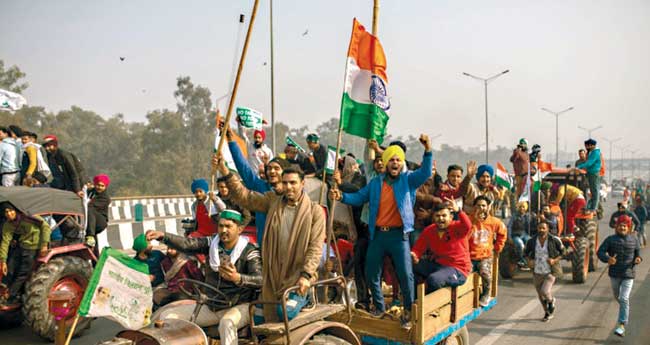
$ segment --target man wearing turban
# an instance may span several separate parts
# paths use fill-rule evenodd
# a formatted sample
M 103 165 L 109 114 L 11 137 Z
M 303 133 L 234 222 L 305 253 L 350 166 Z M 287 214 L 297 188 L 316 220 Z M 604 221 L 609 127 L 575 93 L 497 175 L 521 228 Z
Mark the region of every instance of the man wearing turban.
M 490 215 L 495 216 L 496 203 L 503 198 L 503 194 L 493 183 L 493 179 L 495 171 L 491 165 L 485 164 L 478 166 L 474 160 L 467 163 L 467 172 L 469 177 L 475 174 L 476 182 L 461 185 L 461 190 L 464 190 L 463 210 L 468 214 L 473 214 L 474 200 L 481 195 L 487 197 L 490 201 Z
M 254 171 L 258 171 L 260 166 L 265 166 L 270 160 L 274 158 L 274 155 L 272 151 L 264 142 L 266 138 L 266 132 L 262 129 L 258 130 L 255 130 L 253 134 L 253 140 L 251 154 L 249 157 L 249 162 Z
M 401 319 L 402 327 L 406 329 L 410 328 L 411 324 L 409 312 L 414 299 L 414 278 L 410 252 L 409 233 L 413 231 L 415 198 L 416 191 L 432 174 L 432 149 L 429 137 L 423 134 L 419 138 L 425 149 L 421 167 L 414 171 L 404 171 L 405 157 L 403 149 L 397 145 L 390 146 L 382 153 L 382 160 L 387 172 L 374 178 L 363 188 L 355 193 L 343 193 L 335 187 L 330 192 L 330 198 L 354 206 L 361 206 L 366 203 L 370 205 L 369 228 L 370 239 L 366 259 L 366 278 L 374 304 L 373 316 L 380 317 L 384 314 L 385 310 L 383 295 L 381 288 L 382 263 L 385 254 L 391 255 L 400 283 L 400 288 L 404 303 L 404 314 Z

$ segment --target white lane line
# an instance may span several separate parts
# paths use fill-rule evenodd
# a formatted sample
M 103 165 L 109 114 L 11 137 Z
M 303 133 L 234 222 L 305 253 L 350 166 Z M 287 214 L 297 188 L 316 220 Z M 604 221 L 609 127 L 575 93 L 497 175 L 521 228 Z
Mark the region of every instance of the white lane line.
M 536 308 L 541 307 L 538 298 L 533 298 L 526 304 L 515 312 L 506 320 L 483 337 L 474 345 L 492 345 L 502 336 L 510 330 Z M 553 296 L 556 295 L 558 290 L 560 290 L 563 285 L 555 285 L 552 291 Z

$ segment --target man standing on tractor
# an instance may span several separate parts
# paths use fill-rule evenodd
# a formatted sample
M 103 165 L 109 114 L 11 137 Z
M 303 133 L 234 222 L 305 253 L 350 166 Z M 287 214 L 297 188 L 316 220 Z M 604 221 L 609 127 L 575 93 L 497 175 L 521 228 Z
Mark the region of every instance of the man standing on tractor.
M 229 171 L 223 159 L 217 159 L 217 169 L 224 176 L 233 199 L 243 207 L 253 211 L 267 214 L 262 243 L 263 281 L 261 300 L 279 303 L 285 290 L 298 285 L 298 292 L 290 292 L 286 317 L 293 320 L 309 301 L 308 290 L 318 277 L 318 270 L 322 256 L 326 232 L 325 212 L 317 202 L 313 202 L 304 191 L 304 174 L 300 169 L 287 168 L 282 171 L 282 183 L 283 195 L 270 191 L 263 194 L 246 189 L 239 179 Z M 275 306 L 264 304 L 264 322 L 274 322 L 284 317 L 280 303 Z
M 560 261 L 564 253 L 564 246 L 559 238 L 549 234 L 549 228 L 547 222 L 541 221 L 537 224 L 537 234 L 530 239 L 526 244 L 525 253 L 530 268 L 534 269 L 533 276 L 533 282 L 545 313 L 542 321 L 546 322 L 553 318 L 556 307 L 555 299 L 552 294 L 552 288 L 555 282 L 556 278 L 562 276 L 562 270 Z
M 601 163 L 602 158 L 600 150 L 596 145 L 597 143 L 595 140 L 590 138 L 584 142 L 588 155 L 586 161 L 577 165 L 577 169 L 585 169 L 587 173 L 587 178 L 589 183 L 590 199 L 587 204 L 587 212 L 595 214 L 598 207 L 599 200 L 600 177 L 602 162 Z
M 6 305 L 11 305 L 19 302 L 23 286 L 29 276 L 33 266 L 36 256 L 44 256 L 47 254 L 49 241 L 50 241 L 51 229 L 47 223 L 41 218 L 37 216 L 32 217 L 26 215 L 19 211 L 9 203 L 5 202 L 3 206 L 4 214 L 6 220 L 2 228 L 2 240 L 0 246 L 0 268 L 4 277 L 8 271 L 7 260 L 10 242 L 14 239 L 14 235 L 18 235 L 18 245 L 13 249 L 18 251 L 15 256 L 17 262 L 12 281 L 9 287 L 9 295 L 7 300 L 1 302 Z
M 262 286 L 262 268 L 261 255 L 257 246 L 249 242 L 247 238 L 241 235 L 243 217 L 239 212 L 232 210 L 224 210 L 219 214 L 218 235 L 211 237 L 188 238 L 159 231 L 149 230 L 146 235 L 149 240 L 158 239 L 169 246 L 185 252 L 201 253 L 209 255 L 209 264 L 206 268 L 205 283 L 221 293 L 209 296 L 221 301 L 223 306 L 216 302 L 212 303 L 201 309 L 195 320 L 200 327 L 219 326 L 220 343 L 226 345 L 234 345 L 238 344 L 237 330 L 250 324 L 249 303 L 257 298 L 258 291 Z M 184 303 L 171 303 L 157 311 L 153 319 L 164 319 L 170 317 L 187 320 L 192 318 L 196 305 Z M 212 294 L 211 289 L 202 289 L 205 293 Z M 191 281 L 184 283 L 191 285 Z
M 515 176 L 515 181 L 516 193 L 515 197 L 518 199 L 523 192 L 526 182 L 526 178 L 528 174 L 529 165 L 530 159 L 527 147 L 528 143 L 526 139 L 522 138 L 517 146 L 514 150 L 510 160 L 513 165 L 514 172 Z
M 640 253 L 640 246 L 636 237 L 631 234 L 632 219 L 625 214 L 616 219 L 616 234 L 608 236 L 600 246 L 597 253 L 599 259 L 603 262 L 609 265 L 608 273 L 611 280 L 611 284 L 614 295 L 619 304 L 618 325 L 614 333 L 622 338 L 625 334 L 625 327 L 629 320 L 629 299 L 633 285 L 635 276 L 635 265 L 639 265 L 642 260 Z
M 469 250 L 474 272 L 480 273 L 482 284 L 482 289 L 479 298 L 479 304 L 482 306 L 487 306 L 491 299 L 490 294 L 492 282 L 492 276 L 493 256 L 500 253 L 503 249 L 506 241 L 507 233 L 507 229 L 501 220 L 491 215 L 490 212 L 491 201 L 487 196 L 479 195 L 473 201 L 472 228 L 469 239 Z
M 421 167 L 414 171 L 404 171 L 405 161 L 405 154 L 402 148 L 397 145 L 390 146 L 382 153 L 382 159 L 386 170 L 385 174 L 375 177 L 363 188 L 355 193 L 342 193 L 335 187 L 330 192 L 330 198 L 352 206 L 361 206 L 368 202 L 370 207 L 369 227 L 370 239 L 366 260 L 366 277 L 371 293 L 375 309 L 372 316 L 382 317 L 385 311 L 383 293 L 381 287 L 382 265 L 385 254 L 390 255 L 399 279 L 404 305 L 404 313 L 401 320 L 402 328 L 411 329 L 410 312 L 414 299 L 414 289 L 415 285 L 410 255 L 409 233 L 414 231 L 414 209 L 416 198 L 416 190 L 431 176 L 433 163 L 431 141 L 427 135 L 422 134 L 419 139 L 424 148 L 424 152 Z

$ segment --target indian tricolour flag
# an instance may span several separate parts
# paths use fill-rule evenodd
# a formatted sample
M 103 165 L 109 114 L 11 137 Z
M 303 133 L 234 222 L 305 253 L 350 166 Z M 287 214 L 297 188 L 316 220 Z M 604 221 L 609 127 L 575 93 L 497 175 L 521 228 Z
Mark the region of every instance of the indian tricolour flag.
M 505 188 L 509 190 L 511 190 L 514 184 L 513 178 L 507 171 L 503 166 L 502 164 L 497 162 L 497 167 L 495 181 L 496 184 Z
M 540 160 L 538 160 L 537 165 L 537 171 L 535 175 L 533 175 L 533 191 L 535 192 L 539 190 L 540 190 L 542 181 L 543 181 L 543 178 L 551 172 L 553 168 L 553 164 L 549 162 L 544 162 Z
M 152 301 L 153 296 L 147 263 L 140 262 L 117 250 L 107 247 L 103 251 L 94 270 L 80 305 L 78 314 L 83 317 L 105 317 L 116 321 L 126 328 L 131 329 L 139 329 L 149 324 L 151 320 L 153 302 Z
M 374 139 L 381 143 L 385 134 L 386 125 L 389 119 L 390 101 L 387 92 L 386 58 L 382 47 L 378 39 L 369 33 L 365 29 L 355 18 L 348 51 L 344 87 L 341 106 L 341 129 L 347 133 L 368 139 Z

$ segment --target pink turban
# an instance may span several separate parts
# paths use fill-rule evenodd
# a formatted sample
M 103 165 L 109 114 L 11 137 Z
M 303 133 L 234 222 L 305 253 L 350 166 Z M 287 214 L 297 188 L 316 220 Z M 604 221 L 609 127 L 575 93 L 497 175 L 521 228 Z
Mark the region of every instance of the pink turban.
M 93 182 L 95 185 L 101 182 L 107 187 L 108 187 L 110 183 L 110 179 L 108 175 L 104 174 L 101 174 L 97 175 L 93 178 Z

